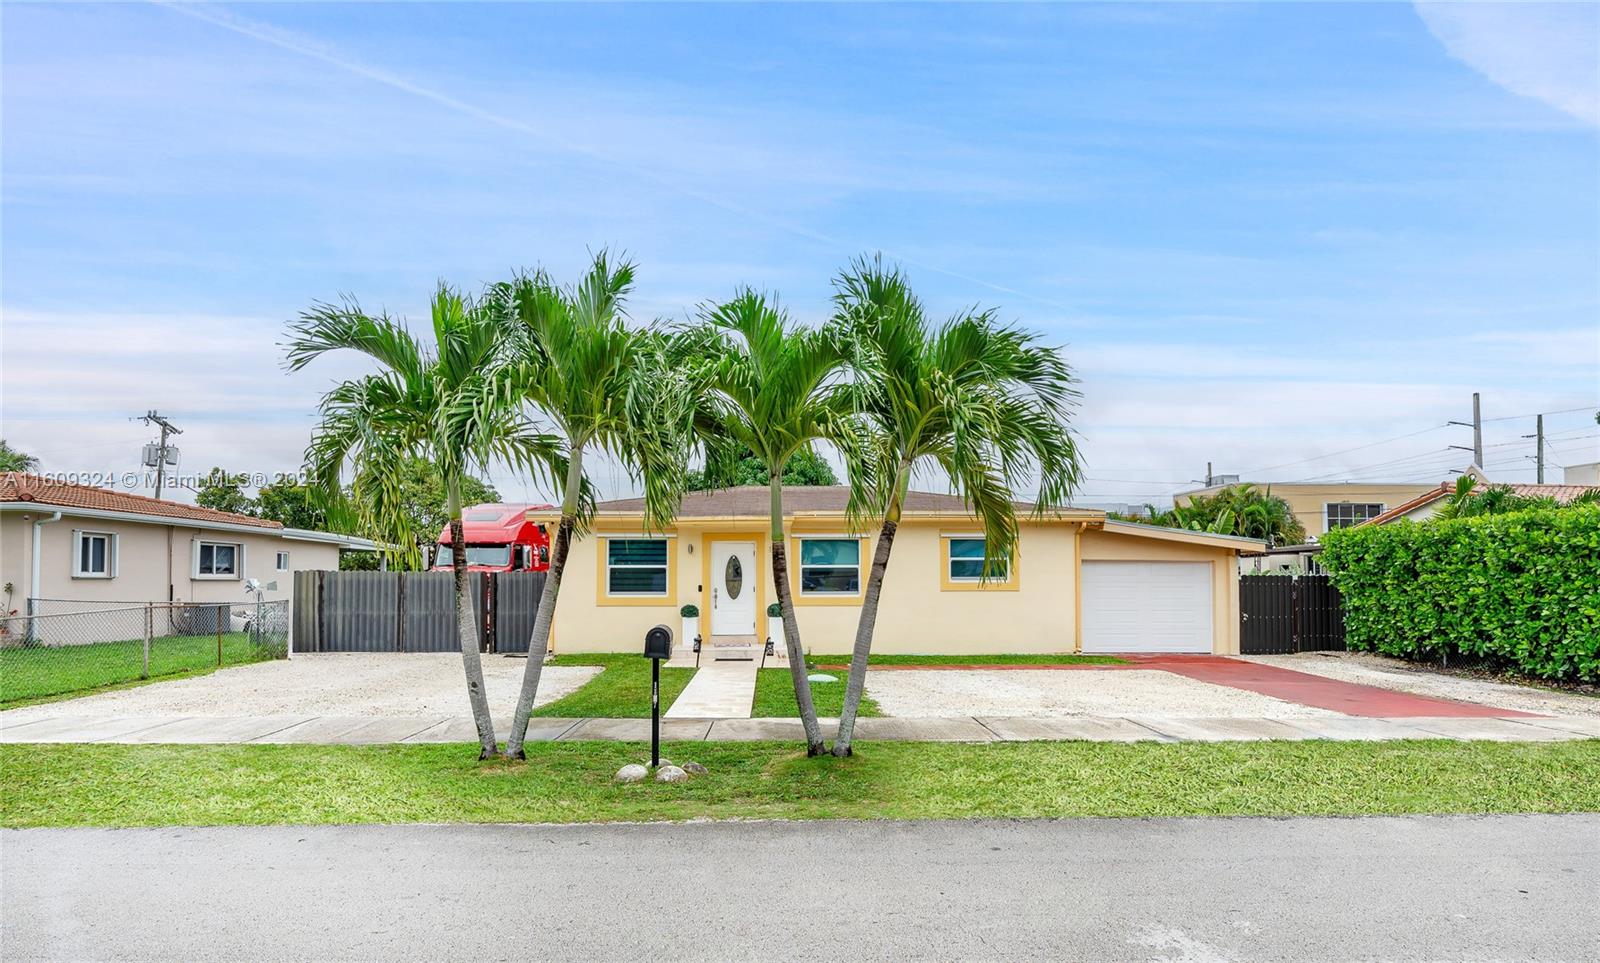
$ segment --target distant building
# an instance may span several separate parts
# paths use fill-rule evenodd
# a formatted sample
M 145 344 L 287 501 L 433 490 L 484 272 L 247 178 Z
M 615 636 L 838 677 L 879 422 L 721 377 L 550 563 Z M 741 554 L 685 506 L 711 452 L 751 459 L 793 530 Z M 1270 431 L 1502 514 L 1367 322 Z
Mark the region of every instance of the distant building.
M 1567 466 L 1563 468 L 1563 482 L 1568 485 L 1600 486 L 1600 462 L 1589 463 Z

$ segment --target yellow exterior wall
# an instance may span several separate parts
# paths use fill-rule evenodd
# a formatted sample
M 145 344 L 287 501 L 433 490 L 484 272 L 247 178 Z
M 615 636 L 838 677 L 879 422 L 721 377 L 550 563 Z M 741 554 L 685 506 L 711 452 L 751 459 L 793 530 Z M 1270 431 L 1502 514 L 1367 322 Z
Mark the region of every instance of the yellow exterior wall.
M 1329 502 L 1380 503 L 1387 510 L 1436 488 L 1438 484 L 1360 484 L 1354 483 L 1298 484 L 1279 484 L 1251 483 L 1285 500 L 1310 537 L 1318 536 L 1326 532 L 1325 507 Z M 1174 500 L 1179 504 L 1187 504 L 1195 495 L 1210 494 L 1221 489 L 1215 487 L 1178 494 Z
M 881 653 L 1072 652 L 1075 642 L 1074 544 L 1076 524 L 1024 524 L 1012 583 L 950 591 L 941 588 L 942 532 L 969 532 L 975 529 L 946 521 L 907 521 L 898 531 L 879 609 L 873 650 Z M 676 598 L 653 605 L 630 599 L 628 605 L 598 605 L 604 572 L 598 547 L 606 534 L 638 533 L 638 529 L 602 528 L 572 544 L 555 617 L 556 649 L 563 652 L 631 651 L 642 647 L 643 633 L 657 623 L 670 625 L 679 634 L 679 605 L 691 602 L 701 607 L 702 633 L 709 633 L 709 586 L 705 569 L 707 537 L 749 538 L 757 543 L 757 636 L 766 638 L 765 607 L 777 599 L 770 586 L 770 552 L 763 522 L 684 520 L 674 528 L 671 581 L 676 581 Z M 796 612 L 805 649 L 822 655 L 850 652 L 859 620 L 859 601 L 830 598 L 801 599 L 797 593 Z M 846 535 L 842 521 L 822 522 L 803 518 L 797 523 L 801 534 Z M 876 533 L 862 537 L 861 578 L 865 582 L 876 542 Z M 798 553 L 793 522 L 787 538 L 792 586 L 798 583 Z
M 1082 560 L 1203 561 L 1212 564 L 1215 653 L 1236 654 L 1239 648 L 1237 550 L 1087 527 L 1080 533 L 1080 522 L 1024 523 L 1010 582 L 979 587 L 946 585 L 944 537 L 976 532 L 976 526 L 947 519 L 908 519 L 898 531 L 884 587 L 874 639 L 874 652 L 932 654 L 1073 652 L 1078 648 L 1081 603 L 1077 572 Z M 607 536 L 642 537 L 638 525 L 602 519 L 594 532 L 573 542 L 554 621 L 557 652 L 629 652 L 641 650 L 644 632 L 660 623 L 681 634 L 680 606 L 690 602 L 701 608 L 701 632 L 709 641 L 708 539 L 745 538 L 757 543 L 757 635 L 766 638 L 765 606 L 776 599 L 770 584 L 770 555 L 765 523 L 758 519 L 683 519 L 670 532 L 670 595 L 657 602 L 631 598 L 621 605 L 603 596 L 604 570 L 599 547 Z M 803 645 L 813 654 L 843 654 L 851 651 L 859 618 L 859 599 L 798 596 L 798 534 L 846 536 L 844 521 L 801 517 L 786 528 L 791 577 Z M 860 535 L 862 579 L 864 584 L 876 542 L 876 533 Z
M 1212 566 L 1213 600 L 1213 654 L 1239 654 L 1239 580 L 1236 551 L 1232 550 L 1089 528 L 1082 537 L 1081 560 L 1210 562 Z

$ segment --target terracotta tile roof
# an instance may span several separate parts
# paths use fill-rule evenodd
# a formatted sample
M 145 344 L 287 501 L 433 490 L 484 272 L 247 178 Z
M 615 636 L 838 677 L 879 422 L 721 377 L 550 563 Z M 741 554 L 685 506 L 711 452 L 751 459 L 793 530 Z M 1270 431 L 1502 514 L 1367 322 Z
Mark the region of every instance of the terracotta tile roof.
M 1600 488 L 1600 486 L 1510 483 L 1503 485 L 1491 483 L 1489 487 L 1507 487 L 1515 494 L 1524 497 L 1550 497 L 1560 504 L 1567 504 L 1586 492 Z M 1417 509 L 1450 496 L 1455 490 L 1455 483 L 1443 483 L 1438 487 L 1390 509 L 1361 524 L 1385 524 L 1400 518 Z
M 710 517 L 741 517 L 766 518 L 770 510 L 770 492 L 766 486 L 741 486 L 686 494 L 677 515 L 683 518 Z M 846 486 L 785 486 L 783 494 L 783 506 L 786 514 L 807 513 L 841 514 L 845 511 L 850 492 Z M 959 496 L 926 492 L 912 491 L 907 494 L 905 511 L 909 513 L 940 513 L 965 514 L 969 511 Z M 628 498 L 599 502 L 595 510 L 604 513 L 641 514 L 644 510 L 644 498 Z M 1033 505 L 1018 502 L 1018 512 L 1032 512 Z
M 0 473 L 0 502 L 23 502 L 64 509 L 79 508 L 139 515 L 167 517 L 184 521 L 222 523 L 272 529 L 284 528 L 280 522 L 106 489 L 69 483 L 20 472 Z

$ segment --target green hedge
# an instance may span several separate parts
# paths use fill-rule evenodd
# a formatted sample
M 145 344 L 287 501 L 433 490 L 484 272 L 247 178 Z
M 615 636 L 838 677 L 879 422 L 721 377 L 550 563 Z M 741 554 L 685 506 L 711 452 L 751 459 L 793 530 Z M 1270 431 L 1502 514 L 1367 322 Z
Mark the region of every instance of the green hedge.
M 1336 530 L 1326 534 L 1320 559 L 1343 597 L 1348 646 L 1410 659 L 1463 661 L 1513 669 L 1531 676 L 1552 679 L 1600 681 L 1600 506 Z

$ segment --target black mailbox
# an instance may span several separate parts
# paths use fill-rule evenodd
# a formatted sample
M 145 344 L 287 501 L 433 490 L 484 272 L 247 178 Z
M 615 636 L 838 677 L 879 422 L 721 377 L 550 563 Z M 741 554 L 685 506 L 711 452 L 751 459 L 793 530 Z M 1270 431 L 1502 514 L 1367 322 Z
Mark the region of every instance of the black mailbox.
M 673 636 L 671 630 L 668 626 L 658 624 L 646 632 L 644 644 L 644 655 L 649 658 L 660 660 L 670 660 Z

